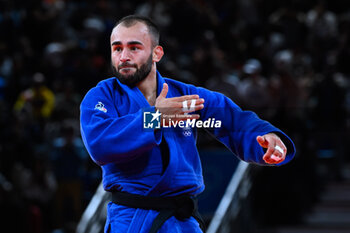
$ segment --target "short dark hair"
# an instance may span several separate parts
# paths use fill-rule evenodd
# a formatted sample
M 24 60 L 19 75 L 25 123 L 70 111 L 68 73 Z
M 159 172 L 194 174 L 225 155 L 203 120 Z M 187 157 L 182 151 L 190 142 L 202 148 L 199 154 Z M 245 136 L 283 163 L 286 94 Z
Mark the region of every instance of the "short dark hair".
M 154 47 L 158 45 L 159 44 L 160 32 L 158 27 L 150 18 L 138 15 L 128 15 L 130 16 L 126 16 L 119 20 L 115 25 L 115 27 L 121 24 L 126 27 L 130 27 L 134 25 L 139 22 L 144 23 L 147 27 L 150 34 L 152 38 L 152 46 Z

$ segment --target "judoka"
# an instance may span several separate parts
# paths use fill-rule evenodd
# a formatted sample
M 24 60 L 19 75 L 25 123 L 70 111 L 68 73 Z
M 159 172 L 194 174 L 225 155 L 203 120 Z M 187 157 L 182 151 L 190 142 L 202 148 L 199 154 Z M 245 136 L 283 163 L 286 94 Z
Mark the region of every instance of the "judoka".
M 102 81 L 88 92 L 81 103 L 81 132 L 84 143 L 92 159 L 102 168 L 104 189 L 113 195 L 112 201 L 108 204 L 105 232 L 137 233 L 156 232 L 166 233 L 173 232 L 203 232 L 204 227 L 198 214 L 196 198 L 204 189 L 201 164 L 196 145 L 197 127 L 207 126 L 212 135 L 242 160 L 262 165 L 279 166 L 289 162 L 295 154 L 295 147 L 290 138 L 280 130 L 250 111 L 244 111 L 231 100 L 222 94 L 164 77 L 158 72 L 156 66 L 164 54 L 163 48 L 159 44 L 159 31 L 156 25 L 147 18 L 131 15 L 119 20 L 110 35 L 111 59 L 115 76 Z M 145 124 L 146 119 L 149 124 Z

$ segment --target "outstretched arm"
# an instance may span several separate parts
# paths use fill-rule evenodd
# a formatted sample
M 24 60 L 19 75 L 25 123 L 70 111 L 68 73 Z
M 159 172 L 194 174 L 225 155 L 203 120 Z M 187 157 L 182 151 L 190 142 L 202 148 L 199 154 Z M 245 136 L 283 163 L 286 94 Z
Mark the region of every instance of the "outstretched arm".
M 236 155 L 241 159 L 245 161 L 265 165 L 282 165 L 289 162 L 295 156 L 295 147 L 291 139 L 283 132 L 268 122 L 261 119 L 254 113 L 250 111 L 244 111 L 231 100 L 225 96 L 219 93 L 210 91 L 202 88 L 197 88 L 200 98 L 204 98 L 206 104 L 204 108 L 200 111 L 201 119 L 205 120 L 209 118 L 214 118 L 217 120 L 221 120 L 222 124 L 220 128 L 211 129 L 210 132 L 220 141 L 225 145 Z

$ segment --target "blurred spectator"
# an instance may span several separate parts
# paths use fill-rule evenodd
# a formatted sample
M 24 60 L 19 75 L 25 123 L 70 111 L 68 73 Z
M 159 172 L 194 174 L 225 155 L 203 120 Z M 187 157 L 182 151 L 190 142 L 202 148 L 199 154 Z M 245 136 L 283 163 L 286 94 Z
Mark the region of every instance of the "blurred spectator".
M 263 117 L 265 116 L 269 106 L 270 98 L 268 88 L 268 83 L 265 77 L 261 76 L 262 66 L 259 60 L 255 59 L 250 59 L 246 61 L 243 67 L 243 74 L 241 83 L 239 87 L 239 91 L 240 95 L 244 102 L 243 102 L 242 106 L 247 109 L 254 111 L 258 113 Z
M 41 120 L 46 119 L 50 117 L 54 107 L 55 97 L 54 93 L 45 85 L 45 76 L 41 73 L 35 73 L 33 76 L 33 81 L 32 86 L 22 92 L 19 96 L 14 106 L 14 110 L 19 114 L 25 113 L 30 117 L 36 120 Z
M 309 11 L 306 16 L 306 24 L 309 28 L 310 32 L 312 36 L 316 41 L 321 40 L 328 40 L 335 37 L 336 36 L 338 31 L 337 28 L 337 18 L 335 14 L 327 9 L 327 5 L 326 1 L 319 1 L 314 7 L 314 8 Z
M 57 185 L 55 176 L 48 162 L 47 155 L 47 151 L 42 151 L 38 149 L 29 166 L 25 166 L 21 163 L 17 162 L 13 168 L 13 180 L 16 192 L 18 192 L 23 200 L 23 205 L 25 217 L 25 224 L 26 232 L 35 233 L 39 233 L 46 232 L 52 228 L 52 201 Z
M 63 226 L 67 228 L 67 224 L 74 224 L 79 218 L 82 212 L 83 184 L 82 179 L 84 176 L 83 172 L 88 159 L 88 155 L 84 148 L 80 137 L 77 137 L 75 129 L 67 120 L 62 126 L 61 136 L 54 139 L 51 152 L 51 159 L 57 179 L 58 185 L 55 200 L 55 223 L 57 227 Z
M 326 177 L 340 180 L 343 178 L 342 169 L 345 160 L 344 156 L 346 141 L 346 124 L 347 118 L 345 102 L 346 93 L 344 87 L 340 86 L 335 79 L 336 77 L 332 72 L 323 76 L 322 74 L 320 80 L 315 84 L 311 92 L 311 98 L 314 105 L 312 113 L 313 131 L 315 132 L 314 145 L 318 158 L 323 159 L 330 160 L 328 163 L 329 171 Z
M 330 62 L 328 58 L 329 58 L 329 51 L 335 49 L 337 45 L 338 27 L 336 15 L 332 12 L 327 9 L 327 1 L 319 1 L 314 7 L 314 8 L 309 11 L 306 16 L 306 24 L 309 29 L 309 43 L 310 49 L 314 58 L 313 64 L 318 71 L 325 71 L 324 68 L 328 66 Z
M 79 117 L 80 112 L 79 109 L 81 98 L 81 96 L 77 93 L 75 89 L 74 83 L 72 80 L 68 80 L 64 82 L 60 82 L 60 87 L 57 88 L 56 92 L 55 105 L 53 117 L 60 122 L 65 119 L 73 119 L 77 120 Z

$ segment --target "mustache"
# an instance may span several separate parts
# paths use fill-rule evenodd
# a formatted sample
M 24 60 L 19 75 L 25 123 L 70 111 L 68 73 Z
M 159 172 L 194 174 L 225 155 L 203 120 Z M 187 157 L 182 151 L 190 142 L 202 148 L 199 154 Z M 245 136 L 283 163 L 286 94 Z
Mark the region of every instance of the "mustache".
M 138 65 L 127 62 L 123 62 L 125 63 L 120 63 L 122 64 L 118 65 L 118 70 L 122 68 L 128 67 L 132 67 L 137 68 L 137 66 Z

